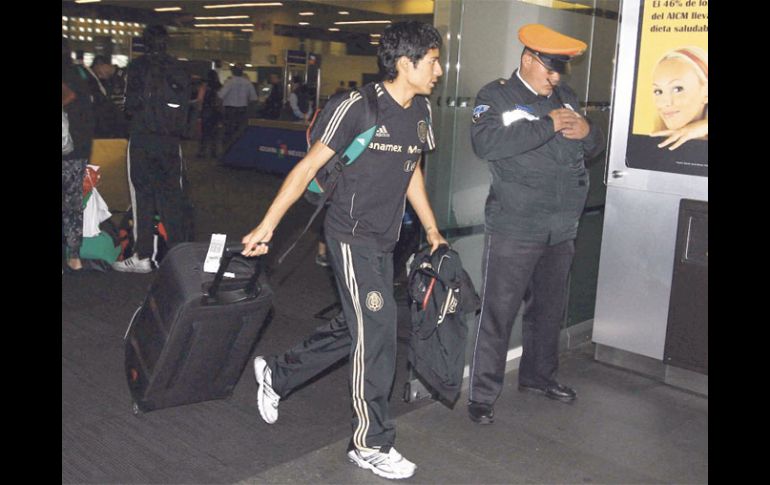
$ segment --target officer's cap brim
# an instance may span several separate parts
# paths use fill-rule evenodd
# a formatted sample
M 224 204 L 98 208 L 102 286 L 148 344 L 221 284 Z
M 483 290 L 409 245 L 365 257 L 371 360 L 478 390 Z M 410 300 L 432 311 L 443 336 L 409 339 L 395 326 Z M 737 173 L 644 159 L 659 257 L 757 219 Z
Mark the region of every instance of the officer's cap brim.
M 562 73 L 566 72 L 568 63 L 573 57 L 580 55 L 587 49 L 587 43 L 555 31 L 541 24 L 527 24 L 520 28 L 518 32 L 519 39 L 525 47 L 537 55 L 549 69 Z

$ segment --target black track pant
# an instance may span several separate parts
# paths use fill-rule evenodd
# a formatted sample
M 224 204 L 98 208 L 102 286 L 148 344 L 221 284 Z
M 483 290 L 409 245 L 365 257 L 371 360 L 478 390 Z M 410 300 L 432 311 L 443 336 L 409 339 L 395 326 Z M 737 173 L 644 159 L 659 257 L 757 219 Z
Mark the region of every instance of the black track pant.
M 541 387 L 554 381 L 558 365 L 558 341 L 566 303 L 568 275 L 574 254 L 574 241 L 570 240 L 556 245 L 519 241 L 502 235 L 486 233 L 482 265 L 483 273 L 482 303 L 472 361 L 469 401 L 493 405 L 502 390 L 509 341 L 513 325 L 523 300 L 525 304 L 522 333 L 522 355 L 519 368 L 519 384 Z
M 141 258 L 153 257 L 153 242 L 154 214 L 158 213 L 167 233 L 169 246 L 185 240 L 184 198 L 182 172 L 182 155 L 178 138 L 143 134 L 130 136 L 127 160 L 134 221 L 135 252 Z
M 395 376 L 397 312 L 393 291 L 393 253 L 354 246 L 327 237 L 327 250 L 339 289 L 342 311 L 338 316 L 321 326 L 309 337 L 282 355 L 267 359 L 272 372 L 272 386 L 280 396 L 284 396 L 345 357 L 350 357 L 350 384 L 353 412 L 353 446 L 362 449 L 395 444 L 395 425 L 389 416 L 388 400 Z

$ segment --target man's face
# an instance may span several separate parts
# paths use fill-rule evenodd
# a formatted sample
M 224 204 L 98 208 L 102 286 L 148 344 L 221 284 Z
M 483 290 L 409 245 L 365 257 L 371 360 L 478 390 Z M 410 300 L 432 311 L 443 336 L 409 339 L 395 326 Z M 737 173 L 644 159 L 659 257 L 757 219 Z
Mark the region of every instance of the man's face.
M 683 60 L 674 58 L 665 60 L 658 65 L 653 73 L 653 92 L 655 104 L 661 118 L 668 129 L 678 129 L 702 117 L 705 107 L 708 102 L 708 85 L 701 82 L 695 71 L 695 67 Z
M 428 50 L 425 55 L 418 61 L 416 67 L 412 62 L 407 59 L 406 66 L 406 72 L 403 72 L 409 85 L 413 88 L 416 94 L 426 95 L 430 95 L 437 82 L 439 77 L 443 74 L 439 60 L 440 54 L 439 49 L 435 48 Z
M 521 67 L 520 72 L 523 78 L 539 95 L 548 96 L 553 92 L 553 87 L 559 84 L 561 77 L 560 73 L 552 70 L 545 66 L 537 56 L 527 51 L 522 57 Z
M 111 78 L 115 71 L 115 66 L 108 64 L 98 64 L 93 70 L 100 79 L 107 79 Z

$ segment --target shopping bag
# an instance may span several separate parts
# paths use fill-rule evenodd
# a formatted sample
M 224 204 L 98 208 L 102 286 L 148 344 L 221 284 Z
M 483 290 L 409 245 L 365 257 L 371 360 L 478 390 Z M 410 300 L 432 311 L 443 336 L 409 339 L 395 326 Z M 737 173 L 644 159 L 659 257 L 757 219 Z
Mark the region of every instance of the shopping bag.
M 105 220 L 110 218 L 112 214 L 108 209 L 108 206 L 95 187 L 93 187 L 85 202 L 83 218 L 83 237 L 93 237 L 100 233 L 99 224 Z

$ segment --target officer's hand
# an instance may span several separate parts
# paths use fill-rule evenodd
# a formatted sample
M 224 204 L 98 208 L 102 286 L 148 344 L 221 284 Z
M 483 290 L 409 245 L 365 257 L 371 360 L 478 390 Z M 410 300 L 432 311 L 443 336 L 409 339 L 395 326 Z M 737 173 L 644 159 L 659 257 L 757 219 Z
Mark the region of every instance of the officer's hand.
M 579 140 L 584 138 L 590 133 L 590 126 L 585 118 L 578 113 L 569 109 L 562 108 L 552 111 L 549 115 L 554 121 L 554 127 L 555 131 L 560 131 L 563 136 L 568 139 Z M 557 119 L 560 129 L 556 129 L 557 125 Z
M 580 115 L 580 114 L 573 112 L 575 116 L 573 119 L 563 131 L 562 129 L 562 135 L 566 138 L 574 140 L 579 140 L 585 138 L 590 133 L 590 126 L 585 118 Z
M 574 121 L 574 117 L 572 115 L 573 111 L 565 108 L 558 108 L 560 109 L 555 109 L 550 112 L 548 116 L 552 119 L 554 126 L 554 132 L 560 132 L 566 128 L 567 128 L 570 123 Z
M 266 254 L 269 250 L 268 243 L 271 239 L 273 234 L 273 230 L 267 227 L 263 222 L 249 233 L 243 237 L 241 242 L 244 244 L 244 249 L 241 254 L 248 257 L 253 256 L 258 256 Z
M 426 238 L 427 242 L 431 245 L 431 255 L 437 250 L 439 246 L 443 244 L 449 246 L 449 243 L 442 236 L 437 229 L 431 229 L 426 232 Z

